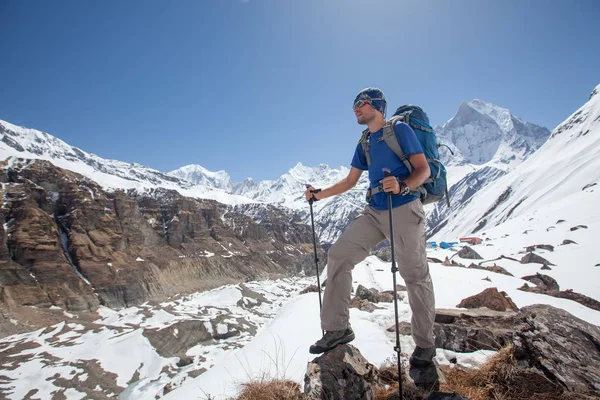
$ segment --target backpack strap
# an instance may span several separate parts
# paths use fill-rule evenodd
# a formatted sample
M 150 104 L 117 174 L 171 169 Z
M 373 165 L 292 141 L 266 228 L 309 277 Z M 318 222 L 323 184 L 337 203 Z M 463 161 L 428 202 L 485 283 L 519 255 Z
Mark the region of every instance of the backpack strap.
M 394 127 L 396 122 L 403 119 L 402 117 L 392 117 L 386 124 L 383 128 L 383 135 L 382 137 L 386 144 L 400 159 L 404 164 L 408 170 L 409 174 L 413 172 L 413 167 L 410 163 L 408 158 L 403 150 L 400 145 L 395 132 Z
M 362 132 L 362 136 L 359 142 L 359 144 L 361 144 L 363 152 L 366 158 L 368 168 L 371 164 L 370 149 L 370 143 L 369 138 L 370 132 L 368 128 Z

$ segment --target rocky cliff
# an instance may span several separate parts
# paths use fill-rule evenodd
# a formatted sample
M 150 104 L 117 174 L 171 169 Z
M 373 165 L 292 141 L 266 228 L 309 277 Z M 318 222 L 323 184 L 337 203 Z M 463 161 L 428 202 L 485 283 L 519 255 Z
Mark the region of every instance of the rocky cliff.
M 281 210 L 263 210 L 266 225 L 257 223 L 234 208 L 211 200 L 202 200 L 185 197 L 174 191 L 159 189 L 141 192 L 134 190 L 107 191 L 86 177 L 55 166 L 47 161 L 10 158 L 0 164 L 3 204 L 0 210 L 4 223 L 0 229 L 0 305 L 7 307 L 26 305 L 42 307 L 58 306 L 68 310 L 94 310 L 100 305 L 118 308 L 139 304 L 148 300 L 160 300 L 172 295 L 206 289 L 244 280 L 299 272 L 312 252 L 310 227 L 296 221 Z

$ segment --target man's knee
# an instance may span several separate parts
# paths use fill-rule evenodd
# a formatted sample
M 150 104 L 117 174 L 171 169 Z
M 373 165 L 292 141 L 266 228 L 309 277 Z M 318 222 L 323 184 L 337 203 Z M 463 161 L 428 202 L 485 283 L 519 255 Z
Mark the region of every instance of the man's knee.
M 360 260 L 365 258 L 367 251 L 359 246 L 352 243 L 346 241 L 342 241 L 338 240 L 328 251 L 328 261 L 339 262 L 347 261 L 354 262 L 360 262 Z

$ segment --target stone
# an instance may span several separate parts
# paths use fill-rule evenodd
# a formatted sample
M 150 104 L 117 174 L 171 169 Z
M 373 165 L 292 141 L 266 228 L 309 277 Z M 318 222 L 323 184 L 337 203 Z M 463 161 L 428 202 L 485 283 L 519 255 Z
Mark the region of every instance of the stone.
M 389 303 L 393 302 L 394 301 L 394 297 L 392 293 L 382 292 L 381 291 L 378 295 L 378 302 Z
M 349 307 L 350 308 L 356 308 L 362 310 L 360 311 L 373 312 L 376 308 L 373 303 L 367 300 L 361 299 L 357 297 L 354 297 L 351 301 Z
M 573 227 L 572 228 L 571 226 L 570 231 L 575 231 L 579 229 L 585 229 L 589 228 L 585 225 L 578 225 Z
M 373 303 L 377 303 L 379 301 L 378 298 L 379 293 L 377 290 L 373 289 L 368 289 L 362 285 L 359 285 L 356 290 L 356 297 L 362 300 L 367 300 Z
M 493 349 L 497 350 L 510 344 L 514 345 L 514 356 L 517 367 L 524 371 L 531 371 L 545 376 L 547 380 L 559 384 L 556 389 L 564 388 L 567 393 L 575 393 L 593 397 L 600 396 L 600 376 L 596 368 L 600 363 L 600 328 L 575 317 L 564 310 L 547 305 L 524 306 L 518 313 L 507 314 L 500 317 L 475 317 L 471 316 L 457 317 L 450 323 L 435 323 L 436 347 L 461 352 L 470 352 L 482 349 Z M 565 395 L 564 398 L 576 398 Z
M 536 249 L 542 249 L 550 251 L 554 251 L 554 246 L 546 244 L 539 244 L 541 245 L 536 245 L 528 246 L 526 249 L 527 252 L 532 252 Z
M 527 276 L 520 278 L 530 282 L 534 284 L 541 289 L 550 290 L 559 290 L 559 286 L 556 280 L 549 276 L 538 273 L 535 275 Z
M 494 287 L 492 288 L 488 288 L 479 294 L 464 299 L 456 306 L 459 308 L 475 308 L 486 307 L 492 310 L 499 311 L 504 311 L 509 310 L 518 311 L 518 308 L 505 292 L 500 292 Z
M 535 293 L 548 295 L 553 297 L 569 299 L 587 307 L 595 310 L 600 312 L 600 302 L 588 296 L 575 292 L 571 289 L 565 290 L 565 291 L 545 289 L 537 287 L 529 287 L 526 283 L 522 287 L 518 288 L 518 290 Z
M 464 246 L 464 247 L 460 249 L 457 253 L 458 256 L 464 259 L 484 259 L 477 252 L 470 247 L 468 246 Z
M 356 347 L 348 345 L 340 345 L 309 362 L 304 379 L 304 392 L 307 398 L 311 400 L 374 400 L 374 394 L 372 383 L 377 380 L 377 370 L 373 365 L 369 364 Z
M 574 241 L 569 239 L 564 239 L 562 243 L 562 245 L 573 244 L 578 244 Z
M 485 266 L 479 265 L 472 263 L 468 268 L 484 270 L 509 276 L 514 276 L 502 267 L 495 264 L 491 266 Z
M 532 252 L 530 252 L 521 258 L 520 263 L 524 264 L 535 263 L 536 263 L 554 266 L 556 264 L 554 264 L 542 257 Z

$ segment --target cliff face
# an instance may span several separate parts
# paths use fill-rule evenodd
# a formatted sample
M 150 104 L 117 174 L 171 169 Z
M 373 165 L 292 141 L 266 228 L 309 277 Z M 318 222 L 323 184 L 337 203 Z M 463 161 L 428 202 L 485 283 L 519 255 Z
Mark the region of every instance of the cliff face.
M 115 309 L 130 306 L 149 300 L 161 300 L 171 295 L 205 289 L 244 280 L 299 272 L 301 263 L 312 253 L 310 227 L 298 223 L 279 209 L 263 210 L 269 230 L 233 208 L 210 200 L 200 200 L 184 197 L 173 191 L 161 190 L 139 193 L 134 190 L 107 192 L 91 180 L 42 160 L 32 161 L 12 158 L 0 164 L 3 202 L 0 214 L 4 222 L 0 230 L 0 302 L 6 306 L 29 305 L 44 307 L 57 306 L 70 310 L 95 310 L 101 303 Z

